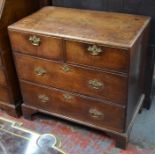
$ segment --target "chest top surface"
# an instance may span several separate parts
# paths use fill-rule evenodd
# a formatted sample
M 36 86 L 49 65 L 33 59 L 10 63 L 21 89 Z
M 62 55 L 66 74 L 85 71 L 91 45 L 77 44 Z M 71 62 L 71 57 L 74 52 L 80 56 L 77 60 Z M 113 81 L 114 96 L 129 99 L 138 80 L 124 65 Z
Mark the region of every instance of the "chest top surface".
M 53 7 L 46 7 L 33 14 L 25 18 L 10 26 L 11 29 L 21 30 L 31 32 L 36 32 L 41 34 L 50 35 L 57 37 L 61 37 L 83 41 L 85 41 L 107 45 L 125 48 L 130 48 L 144 29 L 150 22 L 150 17 L 135 15 L 110 12 L 93 11 L 74 9 L 69 8 Z

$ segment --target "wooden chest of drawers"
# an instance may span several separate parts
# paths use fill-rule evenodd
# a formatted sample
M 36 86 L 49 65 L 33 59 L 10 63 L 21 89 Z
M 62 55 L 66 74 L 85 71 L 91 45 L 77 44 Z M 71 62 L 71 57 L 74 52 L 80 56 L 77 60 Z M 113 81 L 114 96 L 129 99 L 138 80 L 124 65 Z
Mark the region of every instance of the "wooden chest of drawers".
M 150 18 L 148 17 L 124 14 L 92 11 L 54 7 L 45 7 L 36 13 L 19 21 L 9 27 L 9 34 L 14 53 L 14 57 L 24 100 L 23 111 L 25 117 L 29 119 L 34 112 L 42 112 L 66 119 L 99 129 L 104 131 L 115 138 L 118 146 L 124 148 L 126 147 L 129 131 L 133 123 L 134 118 L 139 110 L 145 97 L 143 89 L 145 62 L 145 55 L 147 50 L 147 46 Z
M 7 30 L 8 25 L 9 25 L 24 17 L 33 12 L 36 11 L 39 6 L 38 0 L 0 0 L 0 110 L 4 110 L 10 114 L 10 115 L 17 116 L 21 115 L 21 107 L 22 99 L 20 91 L 17 77 L 14 65 L 9 38 Z

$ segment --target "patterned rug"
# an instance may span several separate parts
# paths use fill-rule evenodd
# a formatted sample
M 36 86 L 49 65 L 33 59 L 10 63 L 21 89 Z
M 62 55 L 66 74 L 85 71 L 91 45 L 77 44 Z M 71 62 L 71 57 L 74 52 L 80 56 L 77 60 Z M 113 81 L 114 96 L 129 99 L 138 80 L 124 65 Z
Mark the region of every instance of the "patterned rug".
M 142 146 L 129 143 L 127 150 L 122 150 L 115 147 L 115 141 L 114 141 L 108 137 L 102 132 L 101 132 L 82 126 L 57 119 L 53 117 L 40 115 L 36 115 L 33 119 L 33 121 L 29 121 L 22 118 L 18 119 L 13 118 L 2 112 L 0 112 L 0 116 L 15 121 L 22 122 L 24 127 L 25 128 L 30 129 L 38 133 L 42 134 L 47 133 L 54 134 L 61 143 L 61 146 L 58 147 L 66 153 L 73 154 L 79 154 L 83 153 L 92 154 L 92 153 L 97 154 L 109 153 L 114 154 L 121 153 L 119 154 L 130 153 L 143 154 L 147 153 L 148 154 L 155 153 L 155 146 L 153 150 L 153 148 L 143 148 Z

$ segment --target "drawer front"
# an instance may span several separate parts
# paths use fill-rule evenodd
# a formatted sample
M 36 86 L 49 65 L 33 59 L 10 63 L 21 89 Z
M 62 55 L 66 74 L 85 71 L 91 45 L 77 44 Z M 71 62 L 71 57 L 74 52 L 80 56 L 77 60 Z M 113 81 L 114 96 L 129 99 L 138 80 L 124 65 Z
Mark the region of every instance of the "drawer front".
M 8 90 L 7 89 L 0 86 L 0 101 L 8 103 L 10 101 L 9 98 Z
M 32 106 L 36 107 L 40 109 L 45 110 L 54 114 L 57 114 L 63 117 L 70 119 L 74 119 L 74 120 L 83 122 L 86 124 L 91 124 L 97 127 L 105 128 L 104 127 L 115 130 L 121 132 L 123 131 L 125 111 L 124 109 L 116 106 L 117 107 L 107 104 L 103 103 L 105 102 L 100 102 L 93 99 L 88 98 L 84 96 L 81 96 L 67 92 L 52 88 L 47 88 L 42 86 L 38 86 L 34 84 L 22 81 L 21 82 L 21 86 L 25 104 L 28 104 Z
M 23 79 L 37 83 L 52 86 L 57 88 L 61 88 L 66 90 L 76 92 L 87 95 L 109 100 L 119 104 L 125 105 L 127 92 L 127 78 L 113 74 L 92 70 L 88 70 L 86 69 L 73 66 L 70 66 L 54 62 L 36 58 L 36 57 L 27 56 L 20 54 L 15 54 L 17 69 L 20 78 Z
M 111 48 L 109 48 L 101 46 L 87 44 L 69 41 L 66 41 L 66 53 L 67 61 L 71 63 L 78 64 L 86 65 L 91 66 L 98 67 L 104 69 L 117 71 L 122 72 L 128 72 L 129 60 L 129 55 L 128 51 Z
M 46 58 L 50 59 L 61 60 L 62 58 L 62 53 L 63 55 L 62 48 L 62 40 L 60 39 L 53 38 L 45 36 L 43 36 L 39 35 L 16 32 L 11 31 L 10 33 L 9 33 L 12 45 L 13 50 L 16 51 L 21 52 L 32 55 Z
M 0 66 L 0 85 L 2 86 L 6 86 L 7 84 L 4 72 Z

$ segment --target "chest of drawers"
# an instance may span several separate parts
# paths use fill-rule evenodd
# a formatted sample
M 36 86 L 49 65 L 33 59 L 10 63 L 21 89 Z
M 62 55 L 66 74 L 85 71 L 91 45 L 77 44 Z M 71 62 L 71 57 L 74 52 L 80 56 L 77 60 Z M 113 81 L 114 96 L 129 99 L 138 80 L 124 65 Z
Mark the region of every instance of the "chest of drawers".
M 116 139 L 117 146 L 125 148 L 127 143 L 129 131 L 133 123 L 134 118 L 139 110 L 145 97 L 143 88 L 145 61 L 145 57 L 147 46 L 150 18 L 148 17 L 124 14 L 116 13 L 111 13 L 92 11 L 54 7 L 45 7 L 34 14 L 19 21 L 8 28 L 18 74 L 24 102 L 22 109 L 25 117 L 30 118 L 33 113 L 40 112 L 46 113 L 95 128 L 104 131 Z

